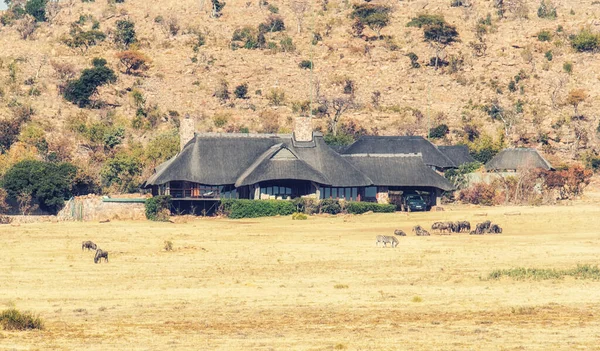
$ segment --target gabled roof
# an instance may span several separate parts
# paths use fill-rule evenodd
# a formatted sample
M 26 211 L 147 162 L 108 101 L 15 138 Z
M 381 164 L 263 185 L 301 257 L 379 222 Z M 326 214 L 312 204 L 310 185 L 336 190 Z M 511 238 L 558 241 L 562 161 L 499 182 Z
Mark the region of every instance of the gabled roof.
M 457 166 L 434 145 L 430 142 L 422 137 L 418 136 L 363 136 L 343 151 L 342 154 L 368 154 L 372 155 L 383 154 L 410 154 L 421 153 L 424 164 L 442 169 L 449 168 L 454 168 Z
M 145 186 L 161 184 L 171 181 L 186 181 L 204 184 L 216 185 L 245 184 L 252 179 L 306 179 L 333 186 L 367 186 L 371 184 L 371 180 L 360 172 L 326 145 L 321 135 L 315 134 L 313 142 L 298 143 L 293 141 L 292 136 L 288 134 L 272 134 L 202 133 L 195 136 L 178 155 L 157 167 L 155 174 L 146 182 Z M 284 149 L 290 151 L 297 160 L 285 159 L 273 160 L 269 158 Z
M 486 170 L 493 170 L 497 171 L 508 170 L 517 170 L 541 168 L 547 170 L 553 169 L 549 162 L 542 157 L 536 149 L 532 148 L 509 148 L 503 150 L 485 164 Z
M 453 190 L 454 186 L 446 179 L 433 170 L 428 166 L 424 164 L 420 154 L 353 154 L 343 156 L 370 178 L 375 186 L 435 187 L 446 191 Z
M 265 181 L 291 179 L 311 181 L 321 184 L 330 184 L 330 181 L 320 172 L 315 169 L 299 158 L 282 143 L 273 146 L 262 155 L 247 169 L 242 174 L 235 183 L 235 187 L 254 184 Z
M 464 164 L 476 162 L 476 161 L 469 153 L 468 147 L 465 145 L 456 145 L 452 146 L 438 146 L 438 149 L 458 167 Z

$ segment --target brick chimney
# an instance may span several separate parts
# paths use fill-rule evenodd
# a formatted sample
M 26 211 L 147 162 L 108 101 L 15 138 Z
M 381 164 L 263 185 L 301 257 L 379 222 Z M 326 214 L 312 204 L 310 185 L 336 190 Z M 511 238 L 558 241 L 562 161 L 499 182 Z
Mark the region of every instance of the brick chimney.
M 190 140 L 194 138 L 195 132 L 195 120 L 188 115 L 190 114 L 186 114 L 184 118 L 180 122 L 179 130 L 180 142 L 180 152 L 184 147 Z
M 309 117 L 295 117 L 294 122 L 293 136 L 295 141 L 304 142 L 309 142 L 313 140 L 313 136 L 312 119 Z

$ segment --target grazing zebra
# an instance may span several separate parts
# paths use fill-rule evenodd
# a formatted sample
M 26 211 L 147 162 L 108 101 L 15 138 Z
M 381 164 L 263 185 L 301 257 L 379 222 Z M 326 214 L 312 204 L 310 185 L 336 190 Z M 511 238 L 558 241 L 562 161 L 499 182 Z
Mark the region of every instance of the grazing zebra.
M 94 259 L 94 263 L 99 263 L 103 257 L 105 260 L 105 262 L 108 262 L 108 252 L 101 249 L 97 249 L 96 252 Z
M 91 250 L 95 250 L 97 249 L 97 245 L 91 241 L 85 241 L 83 242 L 82 243 L 82 250 L 86 249 Z
M 398 236 L 406 236 L 406 233 L 402 230 L 398 229 L 394 231 L 394 234 Z
M 391 236 L 379 235 L 376 238 L 376 246 L 378 246 L 380 242 L 381 243 L 383 244 L 383 247 L 387 247 L 388 242 L 391 246 L 393 248 L 397 246 L 398 246 L 399 242 L 398 241 L 395 237 Z

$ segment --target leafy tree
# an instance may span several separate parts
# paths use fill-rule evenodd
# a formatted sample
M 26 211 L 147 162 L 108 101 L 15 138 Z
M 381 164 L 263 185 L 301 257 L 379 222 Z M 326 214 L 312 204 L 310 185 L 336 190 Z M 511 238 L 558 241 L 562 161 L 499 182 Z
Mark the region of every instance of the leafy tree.
M 85 52 L 89 47 L 94 46 L 101 42 L 105 40 L 106 36 L 103 32 L 95 29 L 87 30 L 83 30 L 80 26 L 76 24 L 72 24 L 70 32 L 70 38 L 63 39 L 63 42 L 68 46 L 72 48 L 78 48 Z
M 46 15 L 46 6 L 49 0 L 30 0 L 25 4 L 25 9 L 26 13 L 34 17 L 37 22 L 43 22 L 47 20 Z
M 134 192 L 138 189 L 141 182 L 142 164 L 139 158 L 134 155 L 131 155 L 124 152 L 120 152 L 106 162 L 103 167 L 100 173 L 104 187 L 110 187 L 119 192 Z
M 458 33 L 455 27 L 444 22 L 445 23 L 440 24 L 436 24 L 428 25 L 424 27 L 424 37 L 426 41 L 431 43 L 435 47 L 436 53 L 436 61 L 435 66 L 437 70 L 440 54 L 446 47 L 454 42 L 459 41 L 458 37 Z
M 95 94 L 96 94 L 99 87 L 106 84 L 115 82 L 117 78 L 113 70 L 105 66 L 107 60 L 96 58 L 93 61 L 94 68 L 83 70 L 79 78 L 68 82 L 63 93 L 65 99 L 81 107 L 85 107 L 91 104 L 90 98 Z
M 436 25 L 441 25 L 445 23 L 444 17 L 440 15 L 420 14 L 418 16 L 413 18 L 407 23 L 406 27 L 414 27 L 421 28 L 425 26 Z
M 7 191 L 9 198 L 16 199 L 22 194 L 30 194 L 33 199 L 38 202 L 41 208 L 52 213 L 57 213 L 64 204 L 64 199 L 72 196 L 72 183 L 77 171 L 77 167 L 69 163 L 63 163 L 59 164 L 34 160 L 25 160 L 16 164 L 9 169 L 2 180 L 2 187 Z
M 360 27 L 365 25 L 377 33 L 378 37 L 381 37 L 380 33 L 382 29 L 388 25 L 390 21 L 390 17 L 391 7 L 367 3 L 366 4 L 353 5 L 353 10 L 350 17 L 355 20 L 355 27 Z
M 171 131 L 160 134 L 155 138 L 149 142 L 145 149 L 145 157 L 146 161 L 151 167 L 155 167 L 159 164 L 167 160 L 176 155 L 179 151 L 179 135 L 176 130 Z
M 117 27 L 114 40 L 116 44 L 126 48 L 137 41 L 135 29 L 135 25 L 132 21 L 126 20 L 120 20 L 116 22 Z
M 149 69 L 150 58 L 140 51 L 129 50 L 117 53 L 116 56 L 120 61 L 125 68 L 125 74 L 138 74 Z

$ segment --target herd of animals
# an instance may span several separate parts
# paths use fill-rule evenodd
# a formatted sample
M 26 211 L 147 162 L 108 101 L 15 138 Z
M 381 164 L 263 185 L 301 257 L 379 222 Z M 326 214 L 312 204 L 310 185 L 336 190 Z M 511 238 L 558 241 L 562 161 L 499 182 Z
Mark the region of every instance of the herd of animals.
M 471 225 L 469 221 L 445 222 L 436 222 L 431 225 L 431 230 L 440 234 L 446 234 L 467 232 L 471 235 L 496 234 L 502 234 L 502 229 L 499 225 L 495 224 L 488 220 L 485 221 L 477 224 L 474 230 L 471 230 Z M 388 243 L 392 247 L 397 247 L 399 243 L 398 239 L 393 236 L 377 235 L 376 240 L 376 246 L 382 243 L 382 247 L 387 247 Z M 428 231 L 419 225 L 417 225 L 412 228 L 412 232 L 417 236 L 428 236 L 431 234 Z M 393 232 L 397 236 L 406 236 L 406 233 L 402 229 L 398 229 Z
M 104 258 L 106 263 L 107 261 L 108 263 L 108 252 L 101 249 L 97 247 L 97 245 L 91 241 L 86 241 L 82 242 L 82 250 L 87 249 L 88 251 L 93 250 L 95 250 L 94 263 L 98 263 L 101 262 L 101 259 Z

